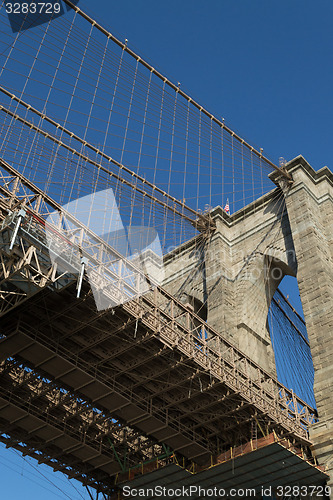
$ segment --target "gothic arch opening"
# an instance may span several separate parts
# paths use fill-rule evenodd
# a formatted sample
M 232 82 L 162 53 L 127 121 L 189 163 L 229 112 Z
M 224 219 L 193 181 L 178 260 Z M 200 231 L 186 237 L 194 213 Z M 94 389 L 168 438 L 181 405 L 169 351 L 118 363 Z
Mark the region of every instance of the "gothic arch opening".
M 207 304 L 202 302 L 198 298 L 189 295 L 188 298 L 189 303 L 193 309 L 193 312 L 198 316 L 204 321 L 207 321 Z
M 206 322 L 207 320 L 207 304 L 192 295 L 183 293 L 181 300 L 185 305 L 189 309 L 194 313 L 202 320 Z M 202 337 L 202 325 L 200 321 L 194 317 L 191 320 L 190 328 L 198 337 Z
M 314 377 L 314 372 L 312 359 L 304 317 L 296 278 L 291 276 L 286 275 L 281 281 L 272 298 L 267 317 L 267 323 L 273 348 L 275 359 L 277 375 L 279 381 L 292 390 L 302 399 L 309 404 L 314 407 L 316 406 L 313 389 Z

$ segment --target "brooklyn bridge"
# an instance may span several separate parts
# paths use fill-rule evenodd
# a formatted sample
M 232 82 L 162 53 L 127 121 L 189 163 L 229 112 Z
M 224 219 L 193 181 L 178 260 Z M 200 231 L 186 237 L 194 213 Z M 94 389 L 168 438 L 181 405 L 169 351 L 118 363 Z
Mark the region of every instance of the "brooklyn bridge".
M 328 496 L 333 483 L 332 440 L 333 223 L 333 174 L 326 166 L 316 172 L 302 156 L 276 165 L 149 64 L 69 0 L 64 0 L 72 13 L 28 29 L 17 26 L 21 36 L 4 31 L 6 49 L 0 57 L 0 256 L 1 260 L 0 403 L 0 442 L 83 483 L 92 498 L 122 498 L 124 488 L 184 487 L 223 488 L 228 493 L 233 489 L 254 488 L 258 499 L 266 488 L 280 497 L 279 487 L 290 487 L 295 498 L 304 486 L 308 496 Z M 297 278 L 305 318 L 297 312 L 278 287 L 286 275 Z M 1 24 L 8 23 L 4 6 L 0 8 Z M 194 498 L 205 498 L 199 491 Z

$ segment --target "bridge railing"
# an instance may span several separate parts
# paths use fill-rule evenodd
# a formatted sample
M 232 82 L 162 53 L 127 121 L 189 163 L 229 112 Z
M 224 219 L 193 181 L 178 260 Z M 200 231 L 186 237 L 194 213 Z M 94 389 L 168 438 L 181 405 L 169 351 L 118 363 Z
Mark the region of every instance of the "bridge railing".
M 182 303 L 160 286 L 150 284 L 145 294 L 142 290 L 125 282 L 123 274 L 117 272 L 120 266 L 109 265 L 110 257 L 122 260 L 137 277 L 133 282 L 134 284 L 146 278 L 145 274 L 133 264 L 78 222 L 77 233 L 81 231 L 81 247 L 79 252 L 73 236 L 73 224 L 77 222 L 70 215 L 71 221 L 71 235 L 54 227 L 54 240 L 58 240 L 63 255 L 73 255 L 71 269 L 77 268 L 74 264 L 80 256 L 86 257 L 94 270 L 90 277 L 90 284 L 101 287 L 101 291 L 116 300 L 130 316 L 143 323 L 158 337 L 171 348 L 179 350 L 204 370 L 212 377 L 225 384 L 250 404 L 284 427 L 288 431 L 306 440 L 308 439 L 308 425 L 316 421 L 316 412 L 290 390 L 256 364 L 244 353 L 234 346 Z M 19 236 L 29 235 L 30 245 L 34 238 L 44 249 L 47 245 L 45 235 L 45 222 L 37 215 L 29 210 L 18 232 Z M 15 215 L 11 214 L 3 226 L 15 228 L 20 213 L 16 210 Z M 86 240 L 89 244 L 85 247 L 85 233 L 89 236 Z M 128 301 L 128 292 L 132 294 Z

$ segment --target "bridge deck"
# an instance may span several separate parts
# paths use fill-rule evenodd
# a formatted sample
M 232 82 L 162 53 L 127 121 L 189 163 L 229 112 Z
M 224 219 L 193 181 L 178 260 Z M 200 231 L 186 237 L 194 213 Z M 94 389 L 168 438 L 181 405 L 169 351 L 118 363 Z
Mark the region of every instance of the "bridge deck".
M 2 360 L 14 355 L 42 370 L 59 383 L 82 395 L 112 414 L 139 429 L 144 433 L 170 446 L 190 459 L 207 459 L 207 455 L 217 451 L 218 447 L 229 447 L 238 440 L 248 436 L 255 413 L 264 426 L 268 424 L 279 432 L 296 435 L 307 443 L 306 431 L 292 416 L 283 418 L 282 399 L 280 408 L 276 407 L 275 396 L 264 381 L 251 381 L 251 392 L 245 379 L 235 365 L 222 360 L 219 371 L 208 369 L 211 361 L 202 351 L 202 346 L 192 338 L 191 352 L 187 351 L 186 334 L 179 340 L 171 328 L 161 328 L 161 322 L 147 310 L 143 313 L 137 302 L 123 304 L 114 310 L 96 313 L 92 295 L 87 286 L 81 300 L 75 299 L 75 284 L 56 293 L 46 289 L 5 316 L 2 321 L 6 336 L 1 342 Z M 262 399 L 258 398 L 258 391 L 262 390 Z
M 48 256 L 43 219 L 44 214 L 57 208 L 56 204 L 6 164 L 5 166 L 12 179 L 3 187 L 1 236 L 2 290 L 5 305 L 2 310 L 2 336 L 0 350 L 2 361 L 13 358 L 43 374 L 106 414 L 140 433 L 142 437 L 162 446 L 168 446 L 189 460 L 204 464 L 211 455 L 249 440 L 254 424 L 263 434 L 274 430 L 280 436 L 290 436 L 309 446 L 308 425 L 317 419 L 314 410 L 276 380 L 166 291 L 156 286 L 148 293 L 133 298 L 114 308 L 97 312 L 91 286 L 84 280 L 80 298 L 76 298 L 76 278 L 71 272 L 61 273 Z M 104 255 L 117 256 L 115 251 L 94 235 L 88 234 L 86 248 L 81 237 L 81 246 L 93 263 L 117 281 L 117 276 L 96 257 L 95 249 L 100 248 Z M 105 434 L 100 442 L 102 447 L 99 457 L 92 458 L 95 451 L 81 449 L 82 453 L 87 453 L 76 466 L 77 471 L 85 471 L 88 462 L 90 469 L 100 469 L 105 474 L 104 455 L 111 446 Z M 18 400 L 11 396 L 11 401 L 4 399 L 3 408 L 11 408 L 9 417 L 3 416 L 4 429 L 22 413 Z M 76 233 L 89 231 L 72 218 L 73 226 L 71 248 L 76 244 Z M 21 225 L 18 207 L 24 203 L 27 215 Z M 113 456 L 105 469 L 116 472 L 118 466 Z M 50 461 L 50 456 L 44 453 L 44 445 L 40 443 L 40 460 Z M 144 453 L 139 450 L 138 462 L 144 460 Z M 42 403 L 38 409 L 42 415 L 44 407 Z M 59 449 L 59 454 L 65 456 L 64 450 Z
M 325 485 L 328 476 L 321 467 L 315 465 L 307 460 L 302 450 L 296 447 L 286 440 L 279 440 L 272 434 L 264 438 L 247 444 L 243 448 L 234 450 L 232 455 L 228 454 L 215 457 L 213 462 L 197 471 L 187 470 L 176 463 L 151 467 L 148 464 L 146 469 L 135 469 L 129 472 L 130 479 L 124 475 L 120 476 L 118 485 L 119 491 L 118 498 L 122 498 L 121 491 L 124 486 L 133 489 L 153 489 L 157 487 L 163 487 L 174 490 L 178 488 L 191 489 L 191 498 L 203 498 L 204 494 L 199 492 L 199 488 L 207 490 L 216 488 L 216 496 L 210 494 L 210 498 L 219 498 L 230 495 L 234 498 L 255 497 L 249 490 L 255 490 L 258 498 L 265 496 L 274 496 L 274 490 L 278 487 L 289 487 L 287 488 L 306 486 L 315 488 Z M 149 498 L 159 498 L 152 494 Z

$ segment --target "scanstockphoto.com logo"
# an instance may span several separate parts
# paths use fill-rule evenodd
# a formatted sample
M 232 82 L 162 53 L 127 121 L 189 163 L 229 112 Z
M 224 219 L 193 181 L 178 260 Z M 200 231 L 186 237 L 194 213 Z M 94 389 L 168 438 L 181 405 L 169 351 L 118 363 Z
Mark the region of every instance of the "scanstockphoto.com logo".
M 130 219 L 128 225 L 123 221 L 112 189 L 105 190 L 93 193 L 63 205 L 61 211 L 52 212 L 45 220 L 45 225 L 47 245 L 52 263 L 56 265 L 58 274 L 64 274 L 76 277 L 78 285 L 78 297 L 84 274 L 88 279 L 98 311 L 114 307 L 139 297 L 147 292 L 157 285 L 161 284 L 164 278 L 163 255 L 159 237 L 157 232 L 154 228 L 132 224 Z
M 20 1 L 5 0 L 4 4 L 9 20 L 11 28 L 14 33 L 26 30 L 45 23 L 63 15 L 73 7 L 61 0 L 51 0 L 44 2 L 36 0 L 18 0 Z M 80 0 L 71 0 L 72 5 L 77 5 Z

